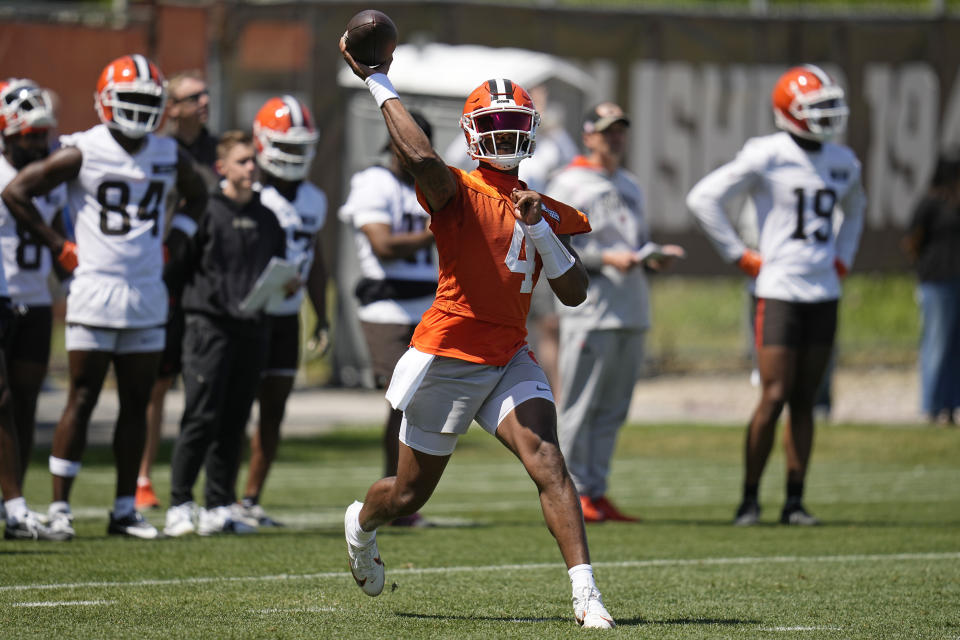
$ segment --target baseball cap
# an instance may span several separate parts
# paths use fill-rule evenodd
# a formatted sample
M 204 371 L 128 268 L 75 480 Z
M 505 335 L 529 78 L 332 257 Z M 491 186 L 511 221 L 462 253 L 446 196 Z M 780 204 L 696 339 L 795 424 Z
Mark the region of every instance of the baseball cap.
M 604 102 L 597 105 L 591 109 L 585 114 L 583 122 L 583 129 L 585 133 L 602 132 L 616 122 L 622 122 L 628 126 L 630 125 L 630 121 L 624 113 L 620 106 L 611 102 Z

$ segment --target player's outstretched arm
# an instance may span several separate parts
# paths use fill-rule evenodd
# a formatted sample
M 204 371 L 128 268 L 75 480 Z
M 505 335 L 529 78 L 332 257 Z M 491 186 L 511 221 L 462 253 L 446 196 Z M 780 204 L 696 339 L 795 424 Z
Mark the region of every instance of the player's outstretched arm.
M 45 159 L 32 163 L 21 169 L 0 195 L 3 201 L 15 219 L 22 224 L 51 250 L 54 256 L 60 256 L 67 241 L 63 235 L 44 222 L 43 218 L 32 202 L 33 198 L 47 193 L 60 184 L 78 176 L 82 165 L 82 153 L 76 147 L 65 147 L 55 152 Z
M 429 140 L 407 111 L 386 75 L 393 58 L 379 65 L 375 69 L 356 61 L 347 50 L 345 33 L 340 40 L 339 47 L 344 59 L 356 76 L 365 82 L 378 103 L 392 141 L 405 168 L 413 175 L 418 187 L 433 211 L 441 210 L 456 193 L 457 185 L 450 171 L 441 158 L 432 147 Z

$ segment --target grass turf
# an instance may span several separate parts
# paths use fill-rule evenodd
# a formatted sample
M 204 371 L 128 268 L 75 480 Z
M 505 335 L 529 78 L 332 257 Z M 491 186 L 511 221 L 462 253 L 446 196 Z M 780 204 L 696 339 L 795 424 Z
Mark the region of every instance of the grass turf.
M 342 509 L 376 478 L 380 468 L 379 430 L 360 426 L 311 439 L 284 442 L 264 500 L 269 511 L 289 526 L 251 536 L 143 541 L 105 537 L 106 513 L 114 479 L 109 450 L 90 449 L 74 490 L 78 537 L 68 544 L 5 541 L 0 546 L 0 625 L 18 638 L 579 638 L 570 607 L 568 582 L 554 542 L 542 523 L 534 488 L 510 453 L 476 427 L 463 439 L 424 514 L 442 526 L 419 530 L 384 529 L 378 539 L 387 570 L 387 590 L 374 600 L 357 589 L 347 571 L 342 530 Z M 775 524 L 783 494 L 782 451 L 775 451 L 762 486 L 763 524 L 745 530 L 729 525 L 738 497 L 741 469 L 742 427 L 665 426 L 624 428 L 611 479 L 611 495 L 625 511 L 645 517 L 640 525 L 609 523 L 587 527 L 594 563 L 607 606 L 621 625 L 610 636 L 656 638 L 957 638 L 960 630 L 960 431 L 928 428 L 831 425 L 819 429 L 807 494 L 808 507 L 827 524 L 814 529 L 787 528 Z M 37 453 L 26 494 L 34 507 L 47 503 L 50 484 Z M 156 477 L 158 492 L 166 495 L 168 447 L 164 448 Z M 161 525 L 162 511 L 147 516 Z

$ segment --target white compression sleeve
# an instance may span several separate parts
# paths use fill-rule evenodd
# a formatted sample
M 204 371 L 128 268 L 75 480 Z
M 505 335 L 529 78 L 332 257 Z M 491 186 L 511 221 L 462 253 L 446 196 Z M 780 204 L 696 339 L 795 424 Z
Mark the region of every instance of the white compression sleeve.
M 575 260 L 550 227 L 545 219 L 541 218 L 539 222 L 533 225 L 526 225 L 526 229 L 537 251 L 541 256 L 543 264 L 543 271 L 548 279 L 554 279 L 562 275 L 575 264 Z

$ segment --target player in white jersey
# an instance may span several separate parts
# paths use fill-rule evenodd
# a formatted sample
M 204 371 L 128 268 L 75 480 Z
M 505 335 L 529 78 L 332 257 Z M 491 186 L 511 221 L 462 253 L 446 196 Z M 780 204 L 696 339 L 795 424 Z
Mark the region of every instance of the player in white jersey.
M 14 416 L 17 427 L 20 449 L 20 480 L 22 484 L 32 450 L 37 397 L 46 374 L 49 359 L 52 321 L 52 300 L 47 280 L 51 270 L 52 260 L 49 250 L 40 242 L 0 204 L 0 246 L 9 294 L 13 304 L 14 319 L 4 348 L 10 380 Z M 0 157 L 0 189 L 6 186 L 24 166 L 49 155 L 48 132 L 57 125 L 47 93 L 30 80 L 11 79 L 0 83 L 0 128 L 3 138 L 3 153 Z M 61 185 L 43 197 L 34 199 L 34 204 L 47 224 L 60 224 L 58 216 L 66 201 L 66 187 Z
M 66 268 L 76 267 L 67 300 L 66 346 L 69 360 L 70 386 L 67 404 L 55 431 L 50 460 L 54 497 L 50 509 L 51 529 L 74 535 L 68 499 L 85 448 L 88 423 L 111 362 L 116 374 L 120 408 L 114 435 L 114 451 L 117 468 L 116 496 L 107 533 L 154 539 L 158 533 L 134 508 L 137 471 L 144 443 L 146 406 L 164 344 L 164 325 L 167 314 L 167 291 L 162 279 L 165 249 L 174 255 L 184 250 L 206 203 L 206 191 L 188 156 L 179 154 L 174 140 L 153 136 L 163 110 L 166 89 L 159 68 L 140 54 L 118 57 L 102 70 L 94 101 L 101 124 L 86 131 L 62 137 L 60 149 L 42 161 L 25 166 L 3 191 L 3 200 L 14 217 L 51 250 Z M 69 206 L 75 217 L 76 245 L 45 223 L 32 201 L 65 182 L 68 186 Z M 173 230 L 163 242 L 165 197 L 174 184 L 185 202 L 183 212 L 174 215 Z
M 829 361 L 835 336 L 840 282 L 852 264 L 859 243 L 865 205 L 860 164 L 851 149 L 828 141 L 844 129 L 848 111 L 842 89 L 821 69 L 810 64 L 789 69 L 777 82 L 772 93 L 773 110 L 779 133 L 748 140 L 735 159 L 704 177 L 690 192 L 686 203 L 723 258 L 756 278 L 757 313 L 755 334 L 762 393 L 747 430 L 743 499 L 734 521 L 738 526 L 755 524 L 759 517 L 758 486 L 773 443 L 776 424 L 785 404 L 790 406 L 783 439 L 787 460 L 787 495 L 780 519 L 783 524 L 810 525 L 820 522 L 806 511 L 802 502 L 805 477 L 812 447 L 814 426 L 813 408 L 817 391 Z M 741 192 L 749 195 L 757 212 L 758 251 L 748 250 L 725 216 L 724 205 Z M 840 224 L 834 225 L 835 216 L 842 216 Z
M 45 375 L 50 344 L 50 295 L 45 283 L 50 267 L 49 253 L 0 205 L 0 345 L 0 488 L 3 494 L 3 517 L 6 521 L 4 538 L 62 540 L 67 538 L 45 527 L 28 508 L 21 492 L 33 442 L 33 426 L 37 393 Z M 0 157 L 0 188 L 4 187 L 23 166 L 48 155 L 48 130 L 56 125 L 49 95 L 30 80 L 12 78 L 0 82 L 0 132 L 3 142 L 3 151 Z M 62 204 L 63 194 L 61 190 L 48 199 L 37 199 L 36 206 L 49 222 Z
M 258 393 L 259 421 L 252 438 L 249 471 L 241 503 L 245 515 L 260 526 L 281 526 L 278 522 L 265 514 L 260 504 L 260 498 L 279 444 L 281 423 L 298 368 L 300 327 L 299 316 L 305 290 L 317 317 L 309 344 L 317 352 L 323 353 L 327 347 L 326 276 L 319 233 L 325 223 L 327 212 L 327 199 L 325 193 L 306 179 L 317 148 L 318 132 L 309 109 L 292 95 L 270 98 L 260 109 L 254 121 L 254 138 L 257 162 L 261 171 L 260 201 L 274 212 L 287 237 L 286 260 L 297 265 L 299 276 L 288 284 L 289 296 L 280 303 L 267 308 L 271 326 L 267 359 Z
M 394 146 L 389 142 L 383 151 L 390 154 L 386 166 L 378 165 L 364 169 L 351 178 L 349 197 L 339 210 L 340 220 L 354 228 L 361 278 L 354 290 L 359 303 L 358 315 L 368 348 L 375 382 L 378 388 L 386 389 L 398 360 L 409 347 L 416 326 L 435 299 L 438 271 L 433 249 L 434 237 L 428 226 L 431 219 L 417 200 L 413 177 L 405 170 Z M 399 436 L 403 412 L 389 406 L 383 436 L 384 458 L 384 477 L 396 476 L 399 451 Z M 393 524 L 399 526 L 423 526 L 426 522 L 419 513 L 394 519 Z M 432 143 L 432 125 L 419 113 L 411 110 L 411 115 Z

